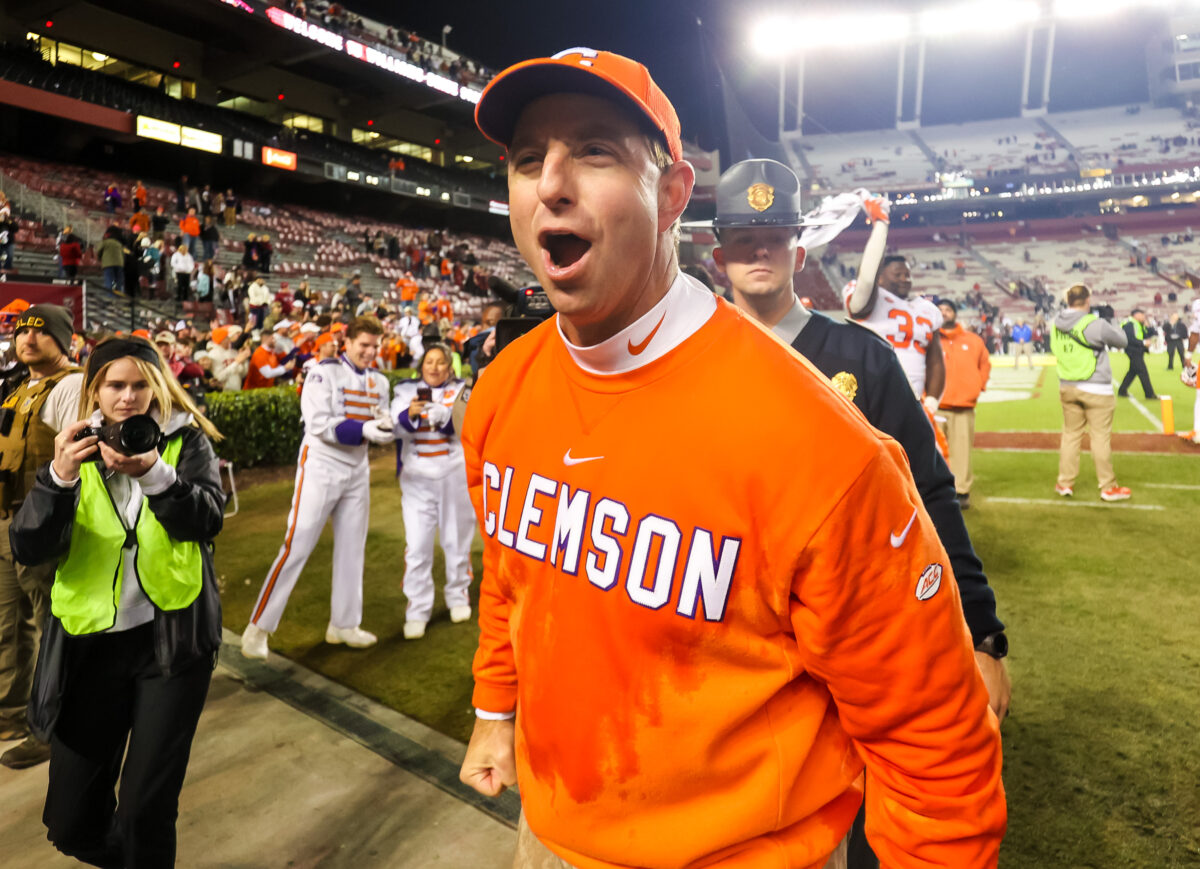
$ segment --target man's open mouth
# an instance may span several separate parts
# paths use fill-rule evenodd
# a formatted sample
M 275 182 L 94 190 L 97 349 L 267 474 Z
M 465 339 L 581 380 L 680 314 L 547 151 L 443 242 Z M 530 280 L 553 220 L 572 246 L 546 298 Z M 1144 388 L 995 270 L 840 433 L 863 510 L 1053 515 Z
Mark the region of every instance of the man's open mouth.
M 551 261 L 554 266 L 561 269 L 569 268 L 580 260 L 587 253 L 591 246 L 591 242 L 577 235 L 567 232 L 550 232 L 543 234 L 542 245 L 547 251 Z

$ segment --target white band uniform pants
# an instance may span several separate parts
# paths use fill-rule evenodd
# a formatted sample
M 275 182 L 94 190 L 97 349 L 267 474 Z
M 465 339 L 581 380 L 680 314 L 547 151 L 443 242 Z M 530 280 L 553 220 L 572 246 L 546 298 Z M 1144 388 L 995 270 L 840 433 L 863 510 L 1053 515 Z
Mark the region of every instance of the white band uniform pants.
M 251 616 L 251 623 L 271 633 L 277 629 L 290 595 L 328 520 L 332 517 L 333 529 L 332 578 L 330 624 L 340 628 L 353 628 L 361 624 L 363 604 L 362 584 L 369 515 L 369 466 L 366 461 L 354 467 L 323 456 L 306 444 L 301 450 L 285 541 L 269 572 Z
M 472 579 L 470 552 L 475 530 L 475 514 L 469 497 L 464 470 L 456 470 L 434 479 L 416 475 L 406 469 L 401 472 L 402 508 L 406 542 L 403 590 L 407 600 L 406 621 L 429 621 L 434 601 L 434 585 L 432 571 L 435 533 L 440 531 L 445 560 L 445 600 L 448 607 L 469 605 L 469 589 Z

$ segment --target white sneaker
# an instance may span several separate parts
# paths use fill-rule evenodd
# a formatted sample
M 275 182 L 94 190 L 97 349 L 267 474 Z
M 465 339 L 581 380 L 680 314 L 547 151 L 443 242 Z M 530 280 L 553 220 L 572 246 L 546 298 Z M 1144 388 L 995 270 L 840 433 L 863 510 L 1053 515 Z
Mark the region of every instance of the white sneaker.
M 449 611 L 451 623 L 462 623 L 471 619 L 472 615 L 472 608 L 468 605 L 450 607 Z
M 423 621 L 406 621 L 403 630 L 404 639 L 419 639 L 424 637 L 426 628 L 427 622 Z
M 266 660 L 268 656 L 268 632 L 251 623 L 246 628 L 241 638 L 241 650 L 244 657 Z
M 366 648 L 374 645 L 377 641 L 377 636 L 358 627 L 344 628 L 339 628 L 329 624 L 324 640 L 331 644 L 345 644 L 353 648 Z

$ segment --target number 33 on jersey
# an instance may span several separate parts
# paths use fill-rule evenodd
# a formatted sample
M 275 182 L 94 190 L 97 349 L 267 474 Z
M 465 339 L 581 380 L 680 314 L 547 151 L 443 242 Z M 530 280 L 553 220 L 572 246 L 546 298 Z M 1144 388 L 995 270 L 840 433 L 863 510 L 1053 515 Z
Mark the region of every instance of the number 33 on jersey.
M 918 399 L 925 394 L 925 358 L 932 336 L 943 325 L 943 318 L 937 306 L 923 297 L 902 298 L 878 286 L 876 300 L 870 314 L 857 321 L 879 334 L 892 345 Z M 847 304 L 855 286 L 851 281 L 843 290 L 843 302 Z

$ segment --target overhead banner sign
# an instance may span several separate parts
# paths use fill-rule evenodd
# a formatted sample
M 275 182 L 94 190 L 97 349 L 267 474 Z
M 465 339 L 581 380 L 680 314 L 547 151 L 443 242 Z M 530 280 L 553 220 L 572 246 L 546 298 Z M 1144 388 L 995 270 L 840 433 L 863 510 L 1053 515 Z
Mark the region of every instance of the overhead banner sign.
M 223 151 L 223 140 L 221 135 L 185 126 L 180 128 L 181 135 L 180 142 L 182 146 L 219 154 Z
M 341 36 L 274 6 L 265 10 L 266 17 L 275 25 L 321 44 L 335 51 L 342 52 L 359 61 L 373 65 L 397 75 L 473 104 L 478 103 L 481 91 L 462 85 L 444 76 L 424 70 L 403 57 Z
M 263 146 L 262 151 L 262 163 L 265 165 L 288 170 L 295 171 L 297 167 L 297 154 L 289 151 L 274 148 L 267 146 Z
M 181 141 L 181 129 L 180 125 L 145 116 L 138 115 L 136 121 L 136 135 L 143 137 L 178 145 Z

